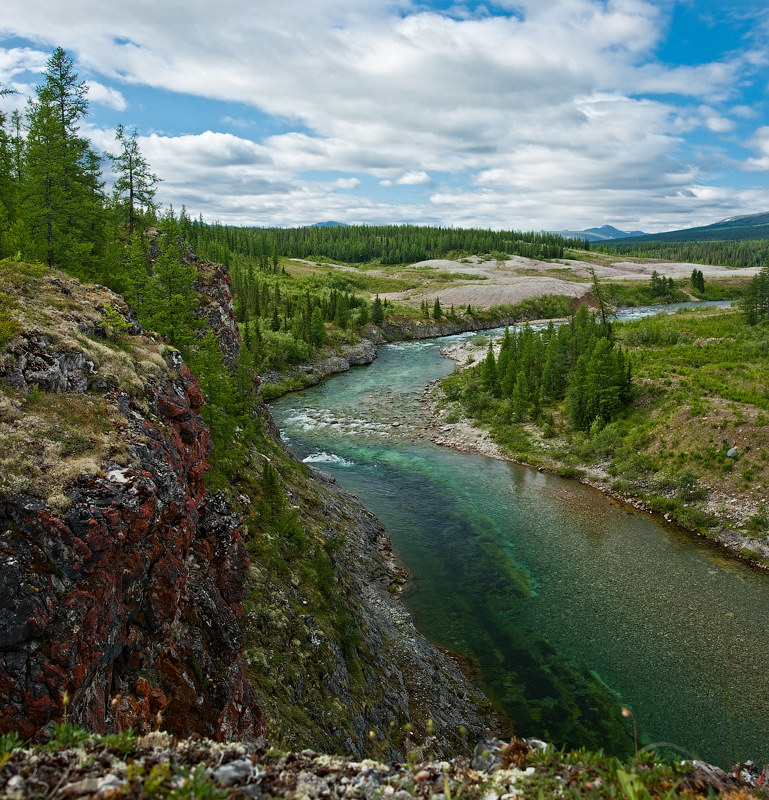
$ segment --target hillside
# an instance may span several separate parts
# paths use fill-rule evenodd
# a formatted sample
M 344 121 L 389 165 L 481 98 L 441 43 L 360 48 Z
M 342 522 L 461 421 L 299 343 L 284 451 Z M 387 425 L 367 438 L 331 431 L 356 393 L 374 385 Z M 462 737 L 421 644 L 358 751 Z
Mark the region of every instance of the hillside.
M 328 477 L 297 462 L 282 443 L 264 404 L 255 399 L 253 433 L 242 443 L 246 453 L 227 490 L 211 494 L 205 483 L 213 444 L 202 414 L 205 395 L 176 350 L 141 328 L 120 296 L 41 266 L 0 262 L 0 347 L 0 527 L 2 531 L 0 683 L 7 701 L 0 716 L 0 732 L 45 741 L 63 716 L 101 734 L 162 728 L 178 736 L 201 735 L 224 741 L 261 742 L 361 756 L 404 757 L 404 725 L 422 741 L 428 719 L 435 733 L 435 755 L 466 751 L 493 720 L 488 703 L 466 680 L 453 662 L 420 637 L 397 597 L 404 578 L 392 559 L 386 534 L 374 516 Z M 206 277 L 205 320 L 236 351 L 240 339 L 225 335 L 233 323 L 227 274 L 199 263 Z
M 727 240 L 748 240 L 769 238 L 769 211 L 750 215 L 742 215 L 725 219 L 710 225 L 651 234 L 638 235 L 624 238 L 618 243 L 624 246 L 629 246 L 654 242 L 701 242 Z M 613 246 L 615 242 L 611 242 L 606 246 Z

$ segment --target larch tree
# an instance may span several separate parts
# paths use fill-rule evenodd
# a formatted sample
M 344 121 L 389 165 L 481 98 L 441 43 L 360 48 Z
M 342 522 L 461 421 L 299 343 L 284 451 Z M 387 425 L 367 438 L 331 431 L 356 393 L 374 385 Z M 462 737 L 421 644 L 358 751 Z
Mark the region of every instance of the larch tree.
M 29 231 L 35 249 L 29 256 L 43 259 L 51 266 L 62 267 L 81 277 L 91 276 L 94 252 L 101 232 L 100 217 L 103 210 L 100 175 L 100 160 L 88 141 L 79 135 L 79 122 L 88 114 L 87 87 L 84 81 L 79 82 L 72 60 L 62 48 L 56 48 L 47 63 L 44 83 L 36 88 L 36 98 L 29 101 L 26 124 L 27 133 L 19 212 Z
M 149 164 L 140 151 L 138 141 L 138 132 L 135 127 L 131 133 L 126 132 L 125 127 L 122 123 L 118 125 L 115 138 L 121 148 L 117 155 L 107 154 L 107 158 L 111 161 L 113 173 L 117 176 L 113 188 L 113 195 L 117 208 L 121 210 L 123 217 L 127 220 L 129 237 L 133 234 L 140 211 L 157 211 L 158 205 L 155 201 L 156 188 L 160 178 L 151 171 Z

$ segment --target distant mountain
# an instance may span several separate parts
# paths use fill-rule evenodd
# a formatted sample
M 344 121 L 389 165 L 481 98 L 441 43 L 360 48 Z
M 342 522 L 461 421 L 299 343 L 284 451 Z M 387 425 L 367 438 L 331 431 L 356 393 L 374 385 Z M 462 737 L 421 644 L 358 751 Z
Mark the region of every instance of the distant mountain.
M 327 221 L 323 222 L 315 223 L 307 227 L 349 227 L 345 223 L 334 221 Z
M 576 238 L 587 239 L 590 241 L 600 241 L 620 239 L 647 235 L 641 231 L 635 231 L 627 232 L 619 230 L 612 226 L 607 224 L 597 228 L 592 228 L 579 231 L 563 230 L 554 232 L 568 238 Z
M 637 235 L 623 238 L 621 245 L 646 242 L 684 242 L 752 239 L 769 239 L 769 211 L 754 214 L 735 216 L 707 226 L 677 230 L 653 234 Z

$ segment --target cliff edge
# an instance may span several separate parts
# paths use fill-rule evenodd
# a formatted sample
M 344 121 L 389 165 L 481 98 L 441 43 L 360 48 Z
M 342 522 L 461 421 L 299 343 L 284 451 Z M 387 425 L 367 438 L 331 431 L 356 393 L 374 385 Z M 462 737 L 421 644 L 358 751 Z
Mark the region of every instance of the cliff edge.
M 298 462 L 282 441 L 264 403 L 255 403 L 256 432 L 246 444 L 247 456 L 225 492 L 210 494 L 204 481 L 213 442 L 201 415 L 205 395 L 176 350 L 142 329 L 121 296 L 42 267 L 2 261 L 0 265 L 0 692 L 6 701 L 0 714 L 0 734 L 16 730 L 22 738 L 47 741 L 64 717 L 97 733 L 167 731 L 178 736 L 197 734 L 224 742 L 261 743 L 395 759 L 414 751 L 442 756 L 468 750 L 496 724 L 489 702 L 467 680 L 455 662 L 424 640 L 397 598 L 404 578 L 392 555 L 387 534 L 374 515 L 329 477 Z M 225 270 L 203 261 L 197 282 L 206 288 L 200 310 L 233 362 L 240 344 Z

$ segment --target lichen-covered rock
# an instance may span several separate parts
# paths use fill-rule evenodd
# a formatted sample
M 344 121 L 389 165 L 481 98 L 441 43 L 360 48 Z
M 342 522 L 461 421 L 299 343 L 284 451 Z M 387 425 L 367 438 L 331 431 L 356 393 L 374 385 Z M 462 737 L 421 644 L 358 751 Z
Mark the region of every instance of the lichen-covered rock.
M 136 355 L 132 363 L 119 348 L 100 353 L 98 366 L 85 353 L 51 346 L 52 336 L 43 326 L 13 339 L 8 350 L 4 415 L 0 415 L 0 442 L 4 453 L 20 437 L 27 417 L 39 419 L 32 431 L 54 442 L 71 435 L 65 425 L 49 423 L 56 403 L 15 399 L 36 385 L 39 392 L 84 395 L 83 415 L 94 415 L 92 436 L 107 443 L 99 453 L 115 453 L 67 482 L 55 502 L 44 493 L 0 492 L 0 733 L 16 730 L 25 738 L 45 740 L 67 709 L 68 718 L 98 732 L 126 730 L 149 731 L 160 726 L 183 737 L 194 732 L 221 740 L 253 740 L 263 735 L 263 714 L 243 669 L 239 622 L 249 561 L 240 533 L 240 520 L 222 495 L 210 496 L 203 480 L 213 443 L 200 413 L 204 398 L 197 382 L 175 351 L 165 350 L 166 362 L 141 349 L 153 347 L 146 337 L 127 343 Z M 117 373 L 130 364 L 132 393 L 118 389 L 116 380 L 92 396 L 93 377 Z M 69 336 L 78 337 L 83 316 L 68 314 Z M 71 297 L 85 292 L 75 281 L 61 278 Z M 45 487 L 44 472 L 31 487 Z M 153 357 L 144 370 L 136 359 Z M 122 447 L 116 447 L 108 436 L 118 436 Z
M 233 309 L 233 296 L 230 289 L 231 279 L 225 267 L 199 258 L 192 251 L 188 251 L 187 259 L 195 268 L 198 277 L 193 286 L 201 302 L 201 314 L 205 316 L 209 329 L 215 333 L 226 362 L 231 365 L 236 363 L 241 342 L 239 330 Z

